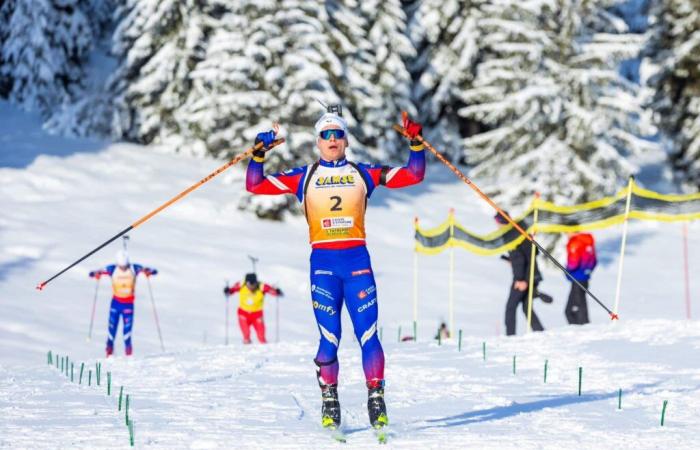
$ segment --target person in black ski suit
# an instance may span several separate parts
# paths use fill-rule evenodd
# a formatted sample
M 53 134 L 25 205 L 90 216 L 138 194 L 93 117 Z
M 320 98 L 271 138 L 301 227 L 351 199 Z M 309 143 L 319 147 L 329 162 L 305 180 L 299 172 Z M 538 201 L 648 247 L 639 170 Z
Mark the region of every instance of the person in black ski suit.
M 531 248 L 532 244 L 529 240 L 525 240 L 502 258 L 510 262 L 512 267 L 513 277 L 513 281 L 510 287 L 510 292 L 506 306 L 505 316 L 506 334 L 510 336 L 516 334 L 516 311 L 519 304 L 522 304 L 522 309 L 527 318 L 528 304 L 528 284 L 530 272 Z M 535 257 L 534 280 L 534 287 L 533 298 L 540 296 L 546 302 L 551 302 L 551 297 L 537 292 L 537 286 L 542 279 Z M 532 313 L 531 325 L 533 331 L 543 331 L 544 329 L 540 321 L 533 308 Z M 507 221 L 498 214 L 494 217 L 499 225 L 506 225 Z

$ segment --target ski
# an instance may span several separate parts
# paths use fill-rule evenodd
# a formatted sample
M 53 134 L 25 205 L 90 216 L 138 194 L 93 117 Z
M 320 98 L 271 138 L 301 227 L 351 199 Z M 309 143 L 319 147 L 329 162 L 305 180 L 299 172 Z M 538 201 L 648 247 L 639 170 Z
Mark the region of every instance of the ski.
M 378 427 L 374 427 L 374 432 L 376 437 L 379 444 L 386 444 L 388 440 L 388 434 L 387 430 L 385 426 L 376 426 Z
M 336 441 L 336 442 L 345 443 L 347 442 L 346 436 L 340 428 L 334 427 L 327 427 L 323 429 L 326 430 L 332 439 Z

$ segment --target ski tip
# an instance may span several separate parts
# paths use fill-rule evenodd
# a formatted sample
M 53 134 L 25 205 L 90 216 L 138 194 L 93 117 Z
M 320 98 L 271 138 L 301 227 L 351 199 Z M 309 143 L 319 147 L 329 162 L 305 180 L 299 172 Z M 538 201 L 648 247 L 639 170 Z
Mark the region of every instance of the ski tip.
M 46 285 L 46 282 L 41 282 L 36 286 L 36 290 L 40 291 L 44 291 L 43 290 Z
M 618 315 L 614 313 L 610 313 L 611 322 L 612 321 L 614 321 L 619 320 L 619 316 Z

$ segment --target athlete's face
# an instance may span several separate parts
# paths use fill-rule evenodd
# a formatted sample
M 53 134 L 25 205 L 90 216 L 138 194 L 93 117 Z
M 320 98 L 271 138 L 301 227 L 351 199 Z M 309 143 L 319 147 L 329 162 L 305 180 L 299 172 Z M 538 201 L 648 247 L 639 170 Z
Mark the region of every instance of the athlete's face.
M 331 162 L 343 159 L 345 156 L 345 150 L 348 144 L 347 136 L 341 139 L 337 139 L 333 133 L 327 140 L 317 136 L 317 145 L 320 151 L 320 155 L 323 160 Z M 328 125 L 322 129 L 324 130 L 333 129 L 338 129 L 338 127 L 334 125 Z

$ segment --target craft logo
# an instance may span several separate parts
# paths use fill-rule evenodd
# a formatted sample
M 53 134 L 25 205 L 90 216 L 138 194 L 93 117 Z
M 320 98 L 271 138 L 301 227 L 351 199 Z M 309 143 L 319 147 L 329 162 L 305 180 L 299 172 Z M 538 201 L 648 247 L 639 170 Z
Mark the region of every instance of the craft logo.
M 343 229 L 352 228 L 354 224 L 354 217 L 333 217 L 331 218 L 325 218 L 321 219 L 321 223 L 322 229 L 330 229 L 339 228 Z
M 332 316 L 336 314 L 336 311 L 332 306 L 328 305 L 324 305 L 314 300 L 313 302 L 313 306 L 314 308 L 327 313 Z
M 318 187 L 325 186 L 333 187 L 331 186 L 336 186 L 355 185 L 354 175 L 335 175 L 333 176 L 319 176 L 314 184 Z
M 358 276 L 372 273 L 371 269 L 367 268 L 368 269 L 364 269 L 351 272 L 351 275 L 354 276 Z
M 365 299 L 368 296 L 376 291 L 376 287 L 374 285 L 364 290 L 362 290 L 358 293 L 358 297 L 361 299 Z
M 357 311 L 360 313 L 364 312 L 366 310 L 372 306 L 376 303 L 376 297 L 374 298 L 368 302 L 358 307 Z

